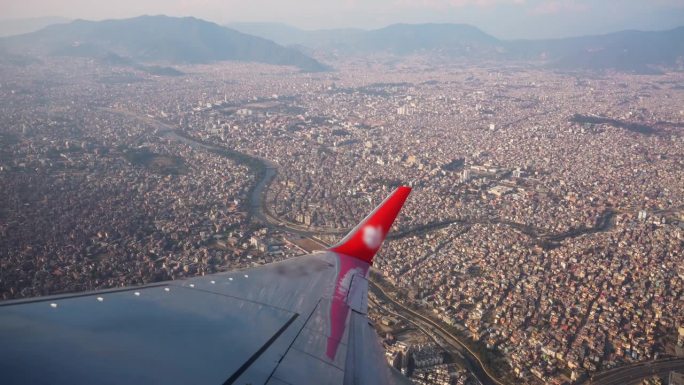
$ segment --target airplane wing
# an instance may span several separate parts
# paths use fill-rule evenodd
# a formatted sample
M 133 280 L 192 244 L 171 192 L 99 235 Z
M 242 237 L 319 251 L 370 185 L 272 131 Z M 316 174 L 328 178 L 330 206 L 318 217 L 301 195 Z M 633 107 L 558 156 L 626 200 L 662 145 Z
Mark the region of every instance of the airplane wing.
M 177 281 L 164 282 L 138 287 L 4 302 L 0 304 L 0 383 L 8 384 L 381 384 L 404 382 L 387 364 L 377 336 L 367 318 L 368 269 L 410 191 L 409 187 L 399 187 L 338 244 L 326 251 L 249 269 Z

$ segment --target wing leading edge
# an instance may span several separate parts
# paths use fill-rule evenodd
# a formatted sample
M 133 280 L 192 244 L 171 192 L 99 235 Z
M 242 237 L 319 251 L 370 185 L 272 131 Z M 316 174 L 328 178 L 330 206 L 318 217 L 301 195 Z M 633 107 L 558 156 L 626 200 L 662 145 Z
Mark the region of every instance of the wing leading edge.
M 250 269 L 140 287 L 64 296 L 56 296 L 0 303 L 0 384 L 72 384 L 84 383 L 115 384 L 119 383 L 162 384 L 188 383 L 225 384 L 387 384 L 399 381 L 386 364 L 377 336 L 367 319 L 368 269 L 411 190 L 400 186 L 338 244 L 326 251 Z

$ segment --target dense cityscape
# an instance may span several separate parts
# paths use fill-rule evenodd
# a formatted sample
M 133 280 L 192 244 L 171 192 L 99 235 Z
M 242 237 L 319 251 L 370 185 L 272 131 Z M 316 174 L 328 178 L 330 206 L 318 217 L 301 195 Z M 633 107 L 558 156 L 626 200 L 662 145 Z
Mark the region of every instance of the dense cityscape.
M 404 183 L 415 189 L 375 263 L 377 279 L 389 296 L 446 328 L 487 361 L 495 377 L 506 383 L 580 383 L 608 370 L 684 354 L 684 79 L 681 72 L 650 75 L 568 73 L 524 65 L 430 65 L 416 57 L 399 64 L 370 59 L 343 59 L 333 72 L 305 73 L 286 67 L 234 62 L 179 67 L 183 76 L 159 76 L 84 59 L 51 57 L 26 65 L 0 64 L 0 257 L 0 300 L 149 283 L 253 266 L 301 255 L 339 239 L 394 188 Z M 387 347 L 388 361 L 418 383 L 473 384 L 483 382 L 438 338 L 413 325 L 409 342 L 401 339 L 409 322 L 398 317 L 400 310 L 376 298 L 374 319 Z

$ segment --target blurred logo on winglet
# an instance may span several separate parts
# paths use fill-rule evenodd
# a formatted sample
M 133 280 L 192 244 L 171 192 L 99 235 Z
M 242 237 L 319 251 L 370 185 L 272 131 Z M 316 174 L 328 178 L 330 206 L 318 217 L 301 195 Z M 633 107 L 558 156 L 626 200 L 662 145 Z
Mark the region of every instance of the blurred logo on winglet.
M 379 226 L 366 225 L 363 230 L 363 242 L 368 248 L 373 250 L 379 247 L 382 241 L 383 234 L 382 230 L 383 229 Z

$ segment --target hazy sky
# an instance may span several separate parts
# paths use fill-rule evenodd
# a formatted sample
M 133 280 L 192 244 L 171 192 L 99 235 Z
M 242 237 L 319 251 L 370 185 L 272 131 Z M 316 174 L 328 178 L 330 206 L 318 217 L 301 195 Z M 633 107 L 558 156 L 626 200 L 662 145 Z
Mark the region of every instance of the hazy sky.
M 175 16 L 193 16 L 221 23 L 252 21 L 281 22 L 307 29 L 350 27 L 375 28 L 398 22 L 416 23 L 423 22 L 456 22 L 473 24 L 500 38 L 553 37 L 607 32 L 625 29 L 665 29 L 684 25 L 684 0 L 116 0 L 0 0 L 0 18 L 19 18 L 57 16 L 71 18 L 97 19 L 130 17 L 145 14 L 163 14 Z

